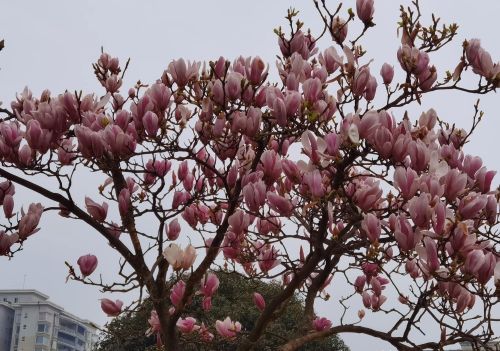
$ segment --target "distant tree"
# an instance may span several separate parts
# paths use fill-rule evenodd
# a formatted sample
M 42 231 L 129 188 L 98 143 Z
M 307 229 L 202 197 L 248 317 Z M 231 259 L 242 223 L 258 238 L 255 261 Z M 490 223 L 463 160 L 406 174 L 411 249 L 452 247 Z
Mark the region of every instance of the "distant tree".
M 265 297 L 272 296 L 278 292 L 281 286 L 276 283 L 268 283 L 258 280 L 245 278 L 235 273 L 216 272 L 220 282 L 218 292 L 214 297 L 214 305 L 218 306 L 208 313 L 202 310 L 202 299 L 195 299 L 190 307 L 189 314 L 207 325 L 213 325 L 216 320 L 223 320 L 227 315 L 231 315 L 241 323 L 243 332 L 252 329 L 260 313 L 253 301 L 253 292 L 257 291 Z M 95 351 L 132 351 L 155 350 L 156 340 L 155 335 L 147 336 L 148 322 L 153 306 L 149 298 L 143 301 L 135 312 L 123 315 L 112 320 L 107 327 L 107 332 L 103 332 Z M 255 347 L 259 350 L 274 350 L 285 341 L 291 339 L 301 327 L 305 327 L 302 311 L 304 302 L 295 296 L 291 299 L 287 313 L 282 313 L 272 324 L 265 335 Z M 302 351 L 345 351 L 349 350 L 340 337 L 335 335 L 328 338 L 309 343 L 298 350 Z M 185 345 L 181 345 L 183 350 L 200 350 L 207 351 L 214 348 L 219 351 L 234 350 L 235 344 L 223 339 L 218 339 L 216 343 L 212 345 L 199 344 L 194 337 L 185 341 Z

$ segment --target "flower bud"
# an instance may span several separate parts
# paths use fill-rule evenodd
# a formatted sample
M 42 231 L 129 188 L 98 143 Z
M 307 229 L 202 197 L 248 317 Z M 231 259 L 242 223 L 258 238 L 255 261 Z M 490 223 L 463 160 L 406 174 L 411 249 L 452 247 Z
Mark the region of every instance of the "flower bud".
M 394 70 L 393 66 L 389 65 L 388 63 L 384 63 L 381 69 L 380 74 L 382 76 L 384 84 L 388 85 L 389 84 L 392 82 L 394 75 Z

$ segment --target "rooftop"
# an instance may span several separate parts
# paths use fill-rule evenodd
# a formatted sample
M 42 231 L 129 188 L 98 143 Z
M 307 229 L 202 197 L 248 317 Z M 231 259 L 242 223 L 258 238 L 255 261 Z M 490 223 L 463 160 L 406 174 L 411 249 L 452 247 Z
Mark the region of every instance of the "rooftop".
M 0 297 L 3 295 L 34 295 L 40 298 L 41 301 L 19 301 L 14 303 L 10 302 L 5 302 L 0 300 L 0 304 L 12 308 L 18 306 L 48 305 L 60 311 L 64 315 L 77 321 L 81 323 L 90 325 L 96 328 L 100 328 L 99 325 L 89 320 L 78 317 L 65 310 L 64 308 L 50 301 L 49 300 L 49 296 L 37 290 L 33 289 L 2 289 L 0 292 Z

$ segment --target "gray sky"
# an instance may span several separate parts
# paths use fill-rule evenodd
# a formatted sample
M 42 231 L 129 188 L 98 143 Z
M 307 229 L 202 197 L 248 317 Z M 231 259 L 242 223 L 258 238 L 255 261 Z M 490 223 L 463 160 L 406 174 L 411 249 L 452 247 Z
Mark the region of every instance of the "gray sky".
M 37 96 L 47 87 L 54 94 L 74 89 L 102 94 L 103 90 L 93 76 L 91 65 L 99 55 L 101 47 L 124 62 L 129 56 L 132 60 L 123 87 L 130 87 L 138 80 L 149 83 L 158 78 L 171 60 L 180 57 L 198 60 L 215 59 L 222 55 L 230 59 L 240 56 L 260 56 L 271 65 L 272 76 L 276 78 L 275 55 L 279 52 L 272 29 L 279 25 L 287 26 L 283 18 L 288 7 L 295 6 L 301 11 L 301 20 L 317 34 L 321 25 L 311 1 L 245 1 L 229 0 L 207 1 L 164 1 L 98 0 L 78 1 L 58 0 L 42 1 L 34 0 L 14 1 L 0 0 L 1 11 L 0 32 L 5 39 L 6 47 L 0 55 L 0 99 L 6 106 L 27 84 Z M 21 288 L 25 277 L 24 287 L 37 289 L 49 295 L 51 299 L 77 315 L 104 325 L 106 318 L 99 308 L 98 299 L 104 296 L 95 288 L 72 282 L 64 283 L 67 273 L 64 260 L 74 263 L 81 254 L 95 253 L 100 261 L 97 271 L 105 277 L 112 278 L 117 266 L 117 256 L 91 229 L 81 224 L 61 220 L 58 216 L 48 215 L 42 219 L 42 230 L 28 240 L 23 251 L 10 261 L 0 257 L 0 288 Z M 440 54 L 431 56 L 431 62 L 437 65 L 440 78 L 445 70 L 454 70 L 461 52 L 461 43 L 464 39 L 478 37 L 496 62 L 500 57 L 497 24 L 500 5 L 499 0 L 449 0 L 431 1 L 420 1 L 425 15 L 435 11 L 445 22 L 457 22 L 460 26 L 458 38 Z M 396 24 L 400 1 L 376 0 L 375 21 L 377 25 L 365 38 L 363 45 L 369 52 L 368 57 L 373 57 L 372 72 L 378 72 L 383 62 L 388 62 L 401 72 L 396 59 L 396 52 L 399 42 L 396 36 Z M 466 148 L 467 153 L 481 156 L 490 169 L 500 169 L 498 134 L 500 128 L 499 95 L 490 95 L 481 97 L 481 106 L 486 115 L 473 140 Z M 436 96 L 427 96 L 422 107 L 412 106 L 409 111 L 413 118 L 432 105 L 443 119 L 455 122 L 466 129 L 469 125 L 476 97 L 457 93 Z M 344 339 L 353 351 L 364 350 L 368 342 L 372 351 L 391 350 L 387 344 L 359 335 L 343 335 Z M 85 177 L 76 192 L 81 200 L 87 192 L 95 194 L 97 186 L 104 178 Z M 17 187 L 21 196 L 16 197 L 16 209 L 32 201 L 33 196 Z M 335 319 L 338 309 L 322 303 L 322 315 Z M 331 45 L 327 40 L 320 44 L 321 50 Z M 381 324 L 380 316 L 367 322 Z M 346 1 L 346 6 L 355 7 L 355 1 Z M 332 290 L 336 297 L 343 294 Z M 330 1 L 333 8 L 337 1 Z

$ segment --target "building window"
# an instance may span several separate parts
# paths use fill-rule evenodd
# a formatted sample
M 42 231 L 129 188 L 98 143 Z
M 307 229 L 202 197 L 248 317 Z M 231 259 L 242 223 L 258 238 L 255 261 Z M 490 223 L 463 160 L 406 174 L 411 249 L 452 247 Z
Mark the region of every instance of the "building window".
M 26 325 L 24 323 L 23 328 L 24 331 L 26 329 Z
M 24 316 L 24 318 L 28 318 L 28 313 L 25 313 Z
M 18 298 L 16 298 L 18 297 L 14 298 L 14 303 L 17 303 L 18 302 Z
M 82 335 L 85 335 L 85 328 L 79 325 L 77 327 L 77 332 Z
M 39 344 L 43 345 L 47 345 L 48 343 L 48 338 L 44 336 L 37 336 L 36 339 L 36 344 L 41 345 Z
M 49 329 L 49 326 L 47 324 L 43 323 L 39 323 L 38 326 L 38 332 L 43 333 L 47 333 Z

